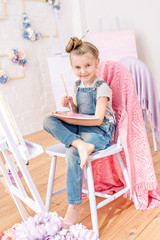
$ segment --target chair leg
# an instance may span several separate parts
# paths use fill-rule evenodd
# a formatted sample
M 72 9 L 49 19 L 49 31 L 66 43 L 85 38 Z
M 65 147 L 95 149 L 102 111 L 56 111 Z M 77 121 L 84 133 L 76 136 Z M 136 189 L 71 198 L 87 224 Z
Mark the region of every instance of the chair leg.
M 155 133 L 154 128 L 152 128 L 152 137 L 153 139 L 154 151 L 157 152 L 157 143 Z
M 146 109 L 143 109 L 142 112 L 143 117 L 145 125 L 145 127 L 148 134 L 148 128 L 147 117 L 147 113 Z
M 134 203 L 136 210 L 139 210 L 139 205 L 137 197 L 135 191 L 132 196 L 132 199 Z
M 88 193 L 89 200 L 90 206 L 91 216 L 93 229 L 95 233 L 96 233 L 98 237 L 99 235 L 98 223 L 97 210 L 96 201 L 94 187 L 93 177 L 92 170 L 91 162 L 89 160 L 86 166 L 87 176 Z
M 51 163 L 49 176 L 47 189 L 46 200 L 46 202 L 45 207 L 47 212 L 49 212 L 50 208 L 51 201 L 53 189 L 54 179 L 55 175 L 56 163 L 57 158 L 56 156 L 52 156 L 52 158 Z
M 122 158 L 120 153 L 118 153 L 120 152 L 116 153 L 120 166 L 125 180 L 127 186 L 130 187 L 130 185 L 128 173 Z
M 142 111 L 144 120 L 147 133 L 149 132 L 147 131 L 151 131 L 149 128 L 148 130 L 147 117 L 147 112 L 144 108 Z M 152 135 L 153 140 L 154 150 L 156 153 L 157 149 L 157 143 L 155 133 L 154 128 L 152 128 Z
M 127 186 L 130 187 L 130 183 L 128 173 L 124 163 L 122 157 L 120 153 L 118 153 L 116 154 L 121 168 L 125 181 Z M 136 194 L 135 195 L 135 191 L 132 196 L 132 199 L 134 203 L 136 209 L 138 210 L 139 208 L 139 206 Z

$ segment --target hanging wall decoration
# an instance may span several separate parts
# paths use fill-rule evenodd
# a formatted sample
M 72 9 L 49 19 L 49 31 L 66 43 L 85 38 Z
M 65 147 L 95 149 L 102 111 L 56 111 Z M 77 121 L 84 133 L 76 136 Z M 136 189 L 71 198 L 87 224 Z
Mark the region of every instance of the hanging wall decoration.
M 27 61 L 25 58 L 25 54 L 23 50 L 16 49 L 12 49 L 8 54 L 0 54 L 0 57 L 9 57 L 13 63 L 16 63 L 22 66 L 22 75 L 20 76 L 15 77 L 11 77 L 6 74 L 6 71 L 1 68 L 0 69 L 0 84 L 4 84 L 9 80 L 15 80 L 22 79 L 26 76 L 25 75 L 24 71 L 26 67 Z
M 41 33 L 37 33 L 33 27 L 30 20 L 29 19 L 28 15 L 25 10 L 24 1 L 28 1 L 26 0 L 21 0 L 22 8 L 22 19 L 23 21 L 22 25 L 23 29 L 23 36 L 24 38 L 32 41 L 36 41 L 40 39 L 41 38 L 47 38 L 51 36 L 49 35 L 45 35 Z M 53 9 L 54 8 L 58 10 L 60 9 L 60 2 L 57 0 L 49 0 L 48 3 L 53 5 Z M 57 21 L 56 24 L 56 34 L 51 35 L 55 38 L 58 38 L 59 36 L 57 29 Z M 46 0 L 31 0 L 29 1 L 44 2 L 45 4 Z
M 0 69 L 0 83 L 3 84 L 7 82 L 8 81 L 8 77 L 4 70 L 2 69 Z
M 57 8 L 55 9 L 60 10 L 60 1 L 58 0 L 47 0 L 45 1 L 49 3 L 48 4 L 52 5 L 54 9 L 55 8 Z
M 26 67 L 27 61 L 25 57 L 25 54 L 24 50 L 20 49 L 12 49 L 8 54 L 8 55 L 12 62 L 18 64 L 23 67 L 24 70 Z
M 23 23 L 22 21 L 23 31 L 23 36 L 24 38 L 29 40 L 34 41 L 38 40 L 42 35 L 41 33 L 36 33 L 34 29 L 32 28 L 31 23 L 28 16 L 26 12 L 24 12 L 22 13 L 22 17 Z
M 6 11 L 5 0 L 1 0 L 2 7 L 3 15 L 4 16 L 0 17 L 0 20 L 6 20 Z

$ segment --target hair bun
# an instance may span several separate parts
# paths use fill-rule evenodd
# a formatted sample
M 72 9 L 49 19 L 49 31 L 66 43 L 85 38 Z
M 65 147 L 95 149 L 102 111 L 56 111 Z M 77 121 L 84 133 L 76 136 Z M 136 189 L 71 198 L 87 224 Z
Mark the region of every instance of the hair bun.
M 69 53 L 74 49 L 82 44 L 82 41 L 76 37 L 72 37 L 69 41 L 65 49 L 67 53 Z

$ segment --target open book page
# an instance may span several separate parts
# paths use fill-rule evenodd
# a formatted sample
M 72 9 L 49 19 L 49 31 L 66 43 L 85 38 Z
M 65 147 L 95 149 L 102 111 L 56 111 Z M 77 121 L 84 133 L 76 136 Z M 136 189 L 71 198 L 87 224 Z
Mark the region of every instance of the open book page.
M 98 119 L 98 117 L 96 117 L 93 115 L 88 115 L 76 113 L 70 112 L 55 112 L 57 113 L 53 113 L 52 115 L 58 118 L 62 118 L 67 119 L 65 118 L 72 119 L 81 119 L 85 120 Z
M 84 126 L 93 126 L 97 125 L 99 118 L 94 116 L 95 115 L 87 115 L 75 113 L 69 112 L 55 112 L 57 113 L 52 113 L 53 116 L 65 122 L 65 123 L 77 125 Z

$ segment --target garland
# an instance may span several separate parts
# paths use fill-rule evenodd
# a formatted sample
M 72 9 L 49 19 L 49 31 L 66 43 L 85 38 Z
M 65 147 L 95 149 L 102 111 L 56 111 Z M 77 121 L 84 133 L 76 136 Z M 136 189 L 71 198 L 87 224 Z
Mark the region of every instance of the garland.
M 22 25 L 23 27 L 23 36 L 24 38 L 32 41 L 36 41 L 37 40 L 42 36 L 41 33 L 36 33 L 35 30 L 34 31 L 31 25 L 31 23 L 28 16 L 26 12 L 24 12 L 23 14 L 22 12 L 23 19 L 22 17 L 23 21 Z
M 32 41 L 36 41 L 43 36 L 42 35 L 41 33 L 36 33 L 34 29 L 33 29 L 30 21 L 28 16 L 26 12 L 23 12 L 22 15 L 23 19 L 22 17 L 23 23 L 22 21 L 23 32 L 23 36 L 24 38 Z M 58 0 L 46 0 L 47 3 L 51 5 L 58 10 L 60 10 L 60 1 Z
M 8 76 L 7 75 L 3 69 L 0 69 L 0 82 L 1 84 L 5 84 L 8 80 Z
M 12 49 L 8 54 L 9 60 L 10 58 L 12 62 L 18 64 L 24 68 L 22 69 L 25 69 L 27 64 L 27 61 L 25 57 L 25 54 L 24 50 L 20 49 Z M 9 79 L 9 78 L 3 69 L 0 68 L 0 84 L 5 84 Z
M 12 49 L 8 54 L 8 55 L 12 62 L 20 65 L 24 68 L 26 67 L 27 61 L 25 57 L 25 53 L 24 50 L 20 49 Z
M 60 1 L 58 0 L 47 0 L 45 1 L 49 3 L 48 4 L 52 5 L 54 9 L 55 8 L 57 8 L 55 9 L 60 10 Z

